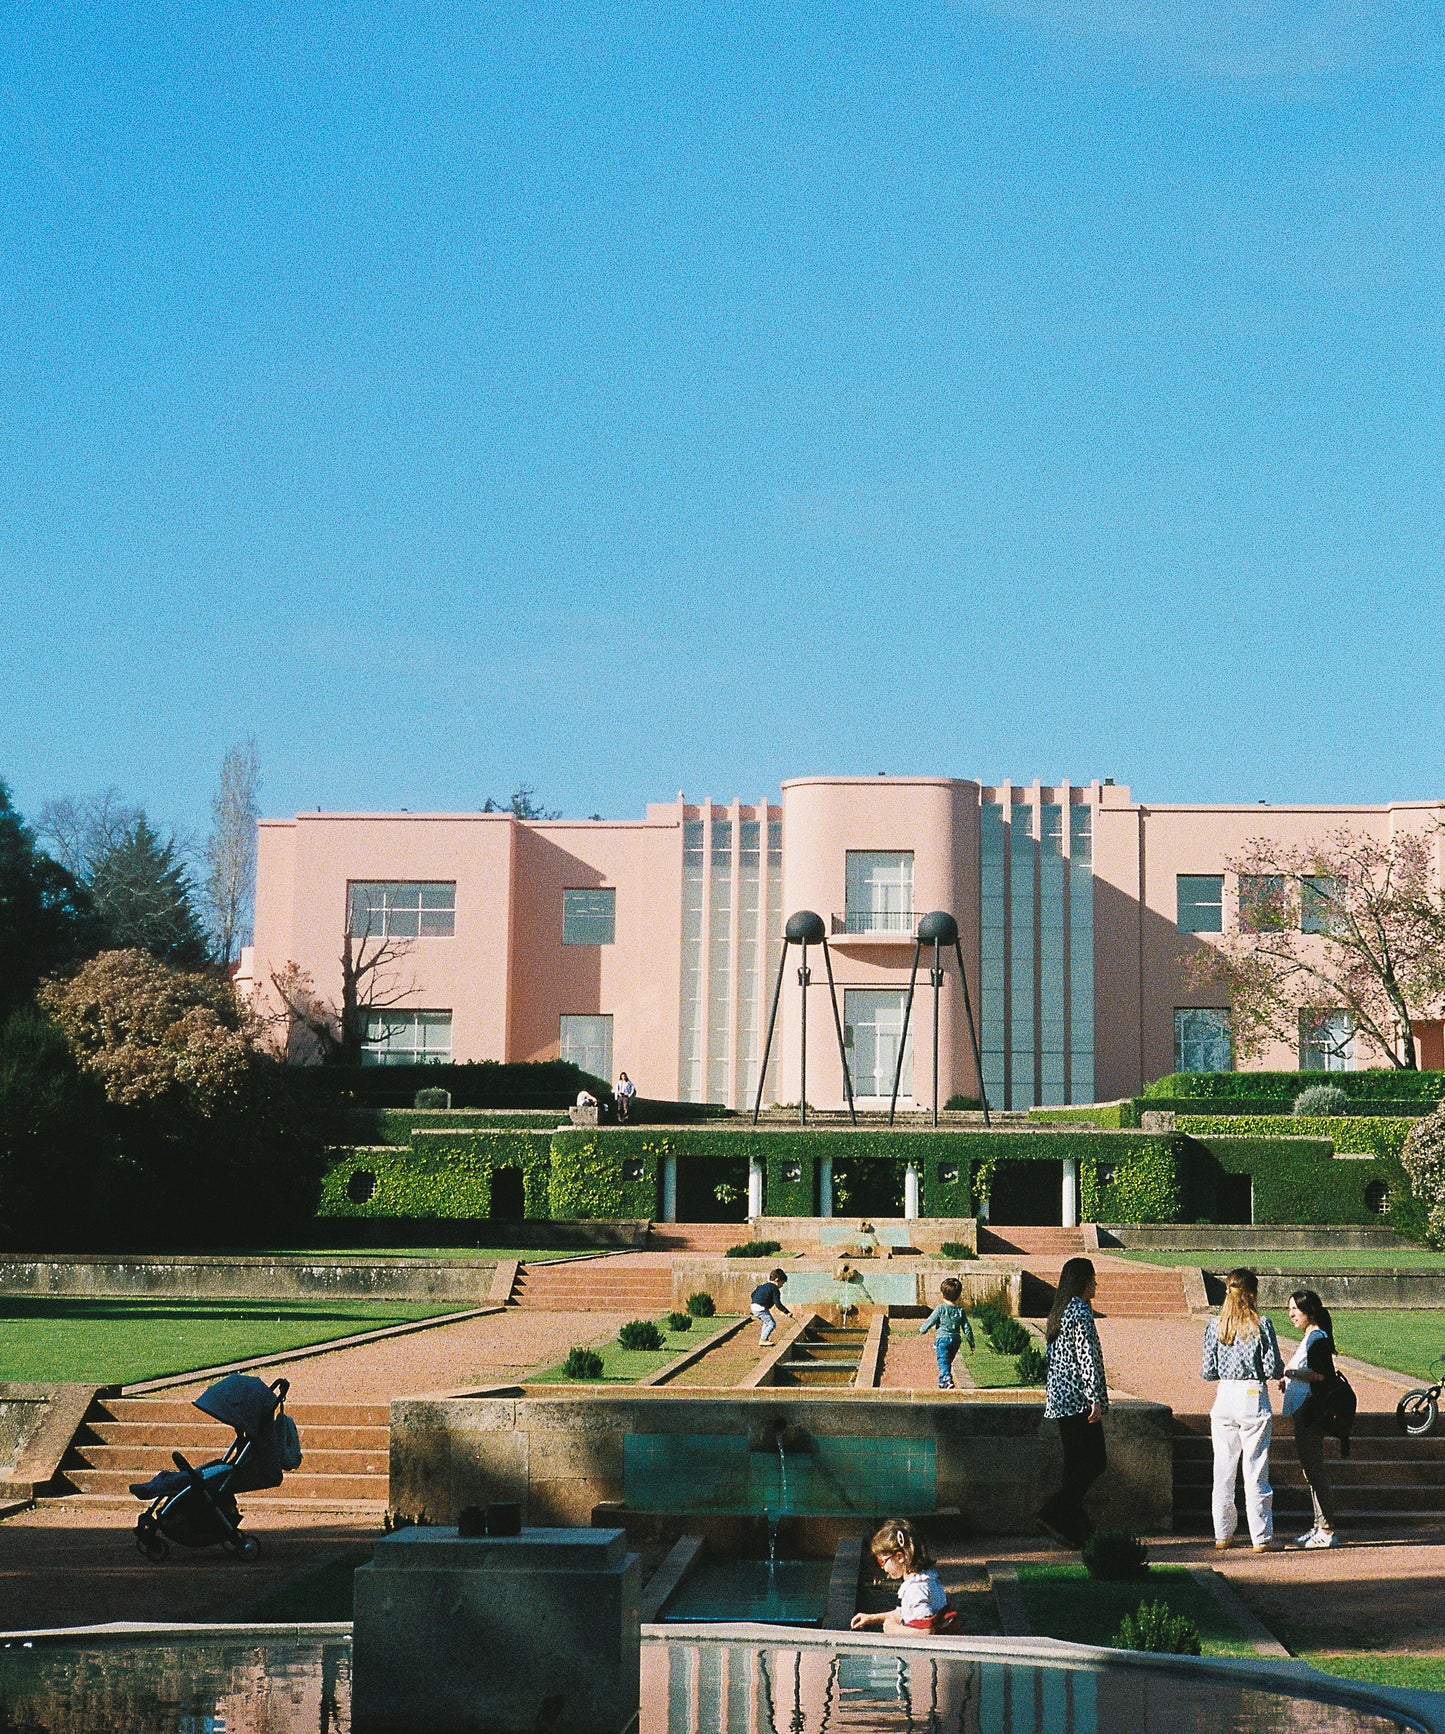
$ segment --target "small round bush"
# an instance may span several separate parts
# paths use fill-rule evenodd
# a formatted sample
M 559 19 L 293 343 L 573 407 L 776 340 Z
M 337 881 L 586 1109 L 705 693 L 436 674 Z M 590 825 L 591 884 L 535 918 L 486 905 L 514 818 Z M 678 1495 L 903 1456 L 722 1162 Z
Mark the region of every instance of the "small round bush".
M 1147 1652 L 1199 1656 L 1201 1652 L 1200 1634 L 1195 1624 L 1184 1616 L 1174 1614 L 1168 1603 L 1163 1601 L 1141 1602 L 1136 1614 L 1125 1614 L 1113 1640 L 1113 1647 Z
M 1327 1117 L 1341 1116 L 1348 1113 L 1350 1100 L 1346 1093 L 1338 1086 L 1328 1085 L 1315 1085 L 1306 1089 L 1295 1099 L 1292 1112 L 1296 1116 Z
M 591 1348 L 580 1346 L 575 1346 L 570 1349 L 563 1366 L 564 1376 L 571 1380 L 597 1380 L 603 1377 L 603 1361 L 601 1355 Z
M 451 1095 L 448 1090 L 436 1087 L 424 1087 L 416 1091 L 414 1097 L 414 1109 L 425 1110 L 451 1109 Z
M 618 1343 L 624 1350 L 657 1350 L 662 1348 L 664 1339 L 656 1323 L 650 1320 L 634 1320 L 623 1325 L 618 1333 Z
M 716 1306 L 713 1298 L 709 1293 L 701 1291 L 689 1296 L 686 1303 L 686 1310 L 693 1318 L 710 1318 L 716 1315 Z
M 1090 1577 L 1111 1581 L 1125 1581 L 1145 1576 L 1149 1570 L 1146 1544 L 1137 1536 L 1124 1531 L 1096 1530 L 1089 1536 L 1082 1549 L 1082 1561 Z
M 725 1256 L 732 1258 L 755 1258 L 764 1257 L 781 1252 L 781 1243 L 771 1239 L 759 1239 L 737 1244 L 727 1249 Z
M 977 1252 L 966 1243 L 954 1241 L 947 1241 L 941 1244 L 941 1254 L 944 1258 L 955 1261 L 965 1261 L 977 1259 Z
M 679 1333 L 688 1331 L 692 1328 L 693 1320 L 690 1313 L 683 1311 L 673 1311 L 666 1316 L 666 1323 L 669 1331 Z
M 988 1332 L 991 1344 L 998 1353 L 1005 1355 L 1019 1355 L 1032 1345 L 1033 1340 L 1029 1332 L 1019 1321 L 1008 1315 L 1001 1315 Z
M 1015 1373 L 1020 1385 L 1027 1386 L 1039 1386 L 1046 1383 L 1047 1375 L 1047 1359 L 1044 1353 L 1032 1343 L 1015 1357 Z
M 970 1111 L 977 1110 L 981 1107 L 981 1103 L 978 1099 L 962 1094 L 954 1094 L 949 1097 L 944 1105 L 945 1111 Z

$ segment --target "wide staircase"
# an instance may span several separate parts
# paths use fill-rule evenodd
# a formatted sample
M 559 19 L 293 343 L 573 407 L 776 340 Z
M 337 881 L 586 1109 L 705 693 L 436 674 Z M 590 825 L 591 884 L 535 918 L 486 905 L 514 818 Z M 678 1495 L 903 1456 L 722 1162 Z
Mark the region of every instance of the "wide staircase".
M 672 1223 L 654 1222 L 649 1230 L 648 1250 L 691 1254 L 711 1258 L 724 1256 L 730 1247 L 746 1241 L 751 1233 L 747 1222 L 699 1223 Z
M 232 1430 L 205 1417 L 186 1397 L 96 1397 L 60 1466 L 52 1490 L 53 1494 L 129 1502 L 129 1486 L 173 1467 L 172 1452 L 179 1451 L 195 1467 L 222 1457 L 235 1439 Z M 383 1511 L 388 1495 L 390 1409 L 384 1404 L 303 1403 L 286 1407 L 297 1427 L 304 1459 L 300 1469 L 287 1475 L 281 1487 L 244 1494 L 244 1501 L 314 1502 Z
M 603 1259 L 567 1260 L 519 1267 L 509 1304 L 550 1311 L 611 1312 L 649 1318 L 670 1309 L 672 1302 L 671 1260 L 644 1253 Z
M 1158 1318 L 1190 1316 L 1181 1272 L 1176 1268 L 1146 1264 L 1086 1251 L 1081 1230 L 1056 1227 L 1022 1226 L 993 1226 L 979 1230 L 979 1255 L 1018 1259 L 1034 1282 L 1025 1284 L 1025 1311 L 1046 1311 L 1063 1262 L 1075 1256 L 1089 1256 L 1094 1264 L 1098 1283 L 1093 1306 L 1102 1318 Z
M 1438 1437 L 1408 1438 L 1399 1431 L 1392 1414 L 1366 1413 L 1355 1418 L 1349 1458 L 1340 1458 L 1334 1444 L 1326 1443 L 1327 1467 L 1337 1503 L 1337 1522 L 1354 1527 L 1439 1526 L 1445 1518 L 1445 1430 Z M 1208 1415 L 1180 1415 L 1174 1417 L 1173 1470 L 1175 1529 L 1186 1532 L 1209 1532 L 1212 1459 Z M 1288 1539 L 1312 1526 L 1312 1507 L 1287 1424 L 1277 1425 L 1269 1461 L 1277 1536 Z

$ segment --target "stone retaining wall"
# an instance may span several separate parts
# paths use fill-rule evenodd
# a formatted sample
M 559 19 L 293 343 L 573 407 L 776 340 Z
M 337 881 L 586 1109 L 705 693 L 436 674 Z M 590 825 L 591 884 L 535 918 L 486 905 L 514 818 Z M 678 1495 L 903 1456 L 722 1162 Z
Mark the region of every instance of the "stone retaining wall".
M 937 1508 L 955 1507 L 969 1530 L 992 1534 L 1030 1533 L 1036 1508 L 1057 1485 L 1061 1463 L 1056 1426 L 1042 1419 L 1042 1396 L 1036 1392 L 959 1393 L 944 1400 L 937 1394 L 882 1391 L 814 1392 L 767 1390 L 718 1393 L 630 1390 L 529 1395 L 516 1386 L 471 1395 L 394 1401 L 391 1410 L 390 1504 L 393 1511 L 453 1523 L 461 1507 L 519 1499 L 529 1525 L 588 1524 L 596 1507 L 624 1501 L 624 1440 L 629 1434 L 742 1435 L 758 1450 L 772 1450 L 780 1425 L 805 1449 L 808 1438 L 930 1439 L 935 1451 Z M 1097 1523 L 1149 1534 L 1170 1530 L 1172 1522 L 1172 1413 L 1163 1405 L 1121 1400 L 1111 1405 L 1105 1424 L 1110 1467 L 1089 1500 Z M 857 1512 L 859 1528 L 890 1513 Z
M 787 1260 L 789 1275 L 782 1292 L 785 1306 L 813 1310 L 835 1323 L 845 1305 L 856 1319 L 880 1308 L 931 1308 L 939 1301 L 938 1285 L 944 1275 L 955 1275 L 963 1286 L 965 1305 L 989 1300 L 1018 1316 L 1022 1305 L 1022 1267 L 982 1260 L 946 1265 L 920 1259 L 851 1259 L 840 1253 L 824 1260 Z M 672 1273 L 674 1307 L 685 1308 L 689 1295 L 702 1290 L 712 1295 L 720 1313 L 747 1313 L 752 1292 L 777 1262 L 776 1256 L 759 1259 L 674 1258 Z M 857 1281 L 838 1281 L 835 1272 L 845 1262 L 857 1273 Z
M 1283 1310 L 1294 1290 L 1313 1289 L 1330 1309 L 1445 1309 L 1445 1269 L 1416 1271 L 1396 1270 L 1342 1271 L 1267 1269 L 1257 1268 L 1261 1306 Z M 1205 1285 L 1211 1306 L 1223 1300 L 1226 1269 L 1205 1269 Z
M 496 1264 L 466 1259 L 437 1260 L 315 1256 L 306 1258 L 219 1256 L 200 1257 L 88 1258 L 0 1259 L 0 1295 L 125 1298 L 163 1295 L 246 1299 L 335 1298 L 377 1298 L 486 1304 Z

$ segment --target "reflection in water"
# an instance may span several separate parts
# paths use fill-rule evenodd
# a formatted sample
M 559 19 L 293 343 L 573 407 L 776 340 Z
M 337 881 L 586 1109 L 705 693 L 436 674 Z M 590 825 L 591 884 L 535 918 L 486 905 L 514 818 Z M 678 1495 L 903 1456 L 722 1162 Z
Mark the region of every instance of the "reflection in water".
M 695 1638 L 680 1632 L 644 1642 L 640 1734 L 1117 1734 L 1394 1734 L 1419 1726 L 1409 1718 L 1338 1703 L 1340 1692 L 1321 1677 L 1316 1698 L 1287 1695 L 1161 1664 L 1155 1668 L 1087 1668 L 979 1659 L 933 1651 L 836 1647 L 827 1634 L 785 1641 Z M 350 1734 L 350 1643 L 346 1638 L 269 1642 L 164 1638 L 0 1647 L 0 1734 Z

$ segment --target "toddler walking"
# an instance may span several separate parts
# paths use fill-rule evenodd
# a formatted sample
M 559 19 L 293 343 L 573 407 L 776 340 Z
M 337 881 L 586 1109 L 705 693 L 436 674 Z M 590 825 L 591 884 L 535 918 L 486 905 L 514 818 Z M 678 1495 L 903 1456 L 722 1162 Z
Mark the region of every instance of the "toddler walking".
M 957 1623 L 957 1611 L 950 1605 L 933 1560 L 910 1521 L 889 1518 L 872 1538 L 871 1547 L 881 1569 L 899 1584 L 899 1606 L 883 1614 L 856 1613 L 851 1620 L 852 1629 L 876 1628 L 889 1633 L 921 1632 L 936 1633 L 951 1631 Z
M 940 1283 L 940 1293 L 944 1297 L 920 1327 L 920 1335 L 937 1328 L 935 1344 L 939 1390 L 955 1389 L 952 1373 L 953 1362 L 959 1350 L 961 1336 L 966 1337 L 971 1352 L 975 1347 L 975 1340 L 966 1309 L 961 1305 L 962 1285 L 958 1279 L 950 1277 Z

